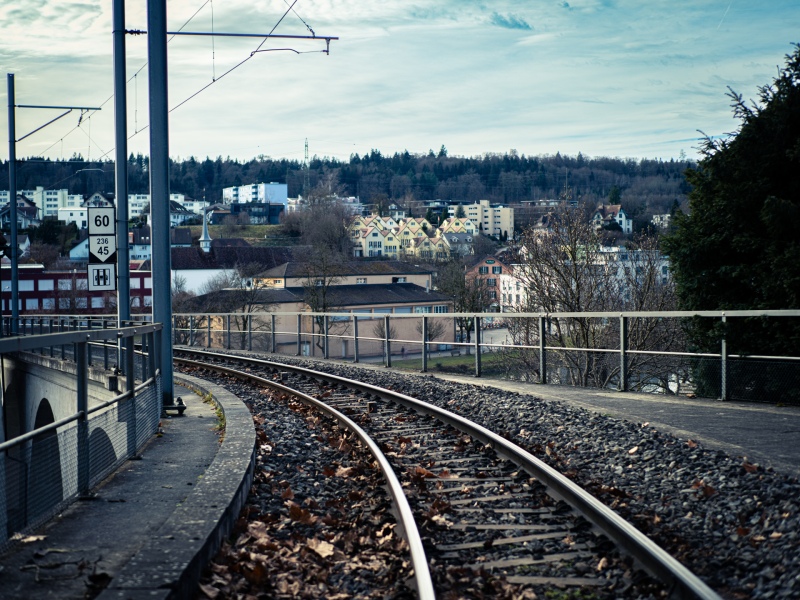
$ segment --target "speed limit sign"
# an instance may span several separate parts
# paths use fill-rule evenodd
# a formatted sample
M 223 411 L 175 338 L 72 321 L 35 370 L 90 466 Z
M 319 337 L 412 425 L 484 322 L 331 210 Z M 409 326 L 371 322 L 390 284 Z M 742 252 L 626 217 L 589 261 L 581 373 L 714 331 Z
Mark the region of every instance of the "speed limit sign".
M 115 213 L 116 211 L 114 207 L 88 207 L 88 231 L 89 235 L 98 235 L 111 236 L 115 235 L 116 231 Z

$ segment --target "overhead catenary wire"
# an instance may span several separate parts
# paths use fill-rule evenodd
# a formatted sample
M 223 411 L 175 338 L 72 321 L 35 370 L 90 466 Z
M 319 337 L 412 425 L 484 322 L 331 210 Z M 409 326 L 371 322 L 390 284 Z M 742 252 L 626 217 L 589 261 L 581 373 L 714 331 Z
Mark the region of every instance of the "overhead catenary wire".
M 169 114 L 198 95 L 229 74 L 240 67 L 251 59 L 259 52 L 264 44 L 268 40 L 270 35 L 274 32 L 292 8 L 296 4 L 297 0 L 294 0 L 292 3 L 254 51 L 248 56 L 238 63 L 226 71 L 218 78 L 214 79 L 169 110 Z
M 212 16 L 212 81 L 205 85 L 170 109 L 170 114 L 209 88 L 215 83 L 243 65 L 260 52 L 281 51 L 289 51 L 299 54 L 322 52 L 328 54 L 330 40 L 336 38 L 324 37 L 327 43 L 325 51 L 299 51 L 293 48 L 282 48 L 262 49 L 263 46 L 285 19 L 290 12 L 294 13 L 311 33 L 313 38 L 317 37 L 313 30 L 294 8 L 298 0 L 293 0 L 290 5 L 289 0 L 284 0 L 288 7 L 268 33 L 263 38 L 259 45 L 249 55 L 217 77 L 215 71 L 215 48 L 213 40 L 216 35 L 225 35 L 214 33 L 213 0 L 206 0 L 189 19 L 185 21 L 177 31 L 173 32 L 168 42 L 172 41 L 197 15 L 207 4 L 211 5 Z M 145 125 L 138 130 L 138 104 L 136 104 L 134 120 L 134 133 L 128 136 L 129 141 L 142 132 L 148 129 L 150 125 Z M 138 81 L 137 76 L 147 65 L 146 61 L 128 80 L 128 84 L 133 80 L 135 88 Z M 105 158 L 114 151 L 114 147 L 95 159 L 99 161 Z M 72 129 L 59 140 L 63 144 L 63 139 L 71 134 L 80 127 L 80 124 Z M 57 141 L 37 156 L 41 157 L 58 142 Z M 113 94 L 100 105 L 101 108 L 113 98 Z M 89 121 L 94 114 L 89 114 L 85 120 Z M 303 37 L 301 36 L 281 36 L 285 37 Z M 135 96 L 138 100 L 138 91 Z M 137 31 L 132 33 L 145 33 Z M 102 148 L 97 147 L 102 152 Z
M 63 159 L 63 140 L 80 128 L 82 119 L 84 121 L 84 115 L 82 112 L 77 125 L 65 134 L 57 141 L 52 144 L 40 153 L 33 157 L 44 157 L 45 153 L 51 149 L 57 144 L 61 143 L 61 154 Z M 179 27 L 178 32 L 182 31 L 202 10 L 208 4 L 213 0 L 207 0 Z M 134 81 L 135 91 L 135 99 L 138 100 L 138 89 L 136 89 L 137 77 L 147 66 L 147 61 L 126 81 L 129 84 Z M 114 98 L 113 92 L 110 96 L 99 105 L 98 109 L 101 108 Z M 109 154 L 114 151 L 114 147 L 110 150 L 102 154 L 97 160 L 101 160 Z M 86 115 L 85 120 L 89 121 L 92 117 L 95 111 Z M 174 34 L 168 40 L 168 44 L 175 36 Z M 127 139 L 134 137 L 138 131 L 137 131 Z M 138 103 L 135 114 L 135 116 L 138 112 Z M 136 115 L 134 127 L 136 128 Z M 102 150 L 98 145 L 98 149 Z

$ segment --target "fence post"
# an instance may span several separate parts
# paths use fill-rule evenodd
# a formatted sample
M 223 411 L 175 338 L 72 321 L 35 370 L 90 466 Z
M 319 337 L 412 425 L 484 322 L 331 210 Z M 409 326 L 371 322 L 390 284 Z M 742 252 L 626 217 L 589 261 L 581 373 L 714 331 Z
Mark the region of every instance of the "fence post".
M 545 316 L 541 315 L 540 314 L 538 323 L 539 325 L 539 346 L 540 380 L 540 384 L 547 384 L 548 381 L 547 372 L 546 337 L 547 325 Z
M 247 350 L 252 352 L 252 314 L 247 315 Z
M 90 342 L 87 342 L 87 349 L 88 359 L 87 363 L 88 367 L 92 367 L 92 352 L 93 348 Z M 93 320 L 89 319 L 87 321 L 87 329 L 90 333 L 93 328 Z
M 157 333 L 154 331 L 147 335 L 148 346 L 147 361 L 150 376 L 154 377 L 156 374 L 156 356 L 155 351 L 157 347 Z
M 88 383 L 87 342 L 80 342 L 75 345 L 77 396 L 77 411 L 80 415 L 77 424 L 77 448 L 78 492 L 79 496 L 87 496 L 89 491 L 89 447 L 88 424 Z
M 359 347 L 358 324 L 358 315 L 353 315 L 353 327 L 354 349 L 354 363 L 359 363 Z
M 226 318 L 226 344 L 225 348 L 229 350 L 231 347 L 231 315 L 227 313 Z
M 51 316 L 49 319 L 49 333 L 52 334 L 54 330 L 53 323 L 53 319 Z M 53 358 L 55 352 L 54 347 L 52 344 L 50 347 L 50 357 Z
M 726 329 L 727 317 L 723 314 L 721 319 L 722 325 L 721 352 L 721 362 L 720 399 L 724 401 L 729 400 L 728 393 L 728 359 L 727 352 Z
M 211 348 L 211 316 L 210 314 L 207 318 L 207 331 L 206 348 Z
M 481 377 L 481 331 L 480 326 L 481 318 L 477 315 L 473 316 L 474 327 L 473 327 L 475 334 L 475 377 Z
M 195 319 L 194 315 L 191 315 L 189 325 L 190 329 L 189 334 L 189 345 L 192 346 L 194 345 L 194 341 L 195 335 L 194 331 Z
M 300 313 L 297 316 L 297 341 L 296 356 L 302 356 L 301 343 L 302 345 L 301 336 L 301 317 Z
M 427 317 L 423 312 L 422 321 L 422 366 L 421 370 L 423 373 L 427 372 L 428 360 L 428 326 Z
M 127 448 L 128 456 L 132 457 L 136 455 L 137 445 L 137 420 L 136 399 L 134 394 L 135 382 L 134 351 L 134 337 L 129 337 L 122 341 L 127 349 L 125 353 L 126 361 L 126 390 L 131 396 L 124 402 L 129 408 L 129 413 L 127 416 Z M 144 358 L 146 352 L 148 357 L 152 352 L 151 336 L 145 335 L 142 338 L 142 381 L 145 381 L 148 377 L 147 363 Z
M 323 358 L 328 359 L 329 357 L 329 315 L 326 314 L 323 318 L 323 325 L 324 329 L 323 340 Z
M 390 318 L 387 314 L 384 317 L 384 333 L 385 365 L 387 367 L 391 367 L 391 360 L 390 337 Z
M 276 352 L 276 318 L 274 314 L 271 317 L 271 352 L 274 353 Z
M 103 341 L 103 359 L 104 369 L 107 371 L 109 368 L 108 343 L 107 341 Z M 104 330 L 108 329 L 108 322 L 104 317 L 102 320 L 102 327 Z
M 624 392 L 628 390 L 628 370 L 627 355 L 628 337 L 627 333 L 628 325 L 627 317 L 620 315 L 620 369 L 618 391 Z
M 135 336 L 130 336 L 123 341 L 126 348 L 125 357 L 126 390 L 127 391 L 132 393 L 135 386 Z M 146 374 L 143 366 L 143 380 L 146 379 Z M 143 346 L 144 344 L 144 337 L 143 339 Z

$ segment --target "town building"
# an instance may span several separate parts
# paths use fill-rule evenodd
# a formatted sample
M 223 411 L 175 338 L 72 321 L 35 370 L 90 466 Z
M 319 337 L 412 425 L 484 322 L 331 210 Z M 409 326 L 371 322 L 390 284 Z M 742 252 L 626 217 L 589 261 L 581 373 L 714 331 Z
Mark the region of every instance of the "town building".
M 88 274 L 85 268 L 60 271 L 48 271 L 40 264 L 19 264 L 18 269 L 18 287 L 19 309 L 21 315 L 44 314 L 116 314 L 116 292 L 89 291 L 88 286 Z M 152 306 L 152 280 L 150 271 L 132 271 L 130 275 L 130 305 L 132 312 L 140 312 Z M 8 315 L 11 311 L 11 302 L 10 265 L 3 264 L 0 268 L 0 279 L 2 283 L 2 313 Z
M 16 213 L 17 228 L 26 229 L 30 227 L 38 227 L 41 222 L 39 215 L 39 211 L 35 204 L 23 195 L 18 195 L 16 203 L 17 215 Z M 3 229 L 8 230 L 11 223 L 11 206 L 9 202 L 0 209 L 0 225 Z
M 285 207 L 288 203 L 288 184 L 273 183 L 259 183 L 223 188 L 222 195 L 223 202 L 227 204 L 234 204 L 245 203 L 243 204 L 256 203 L 280 204 Z
M 597 228 L 608 228 L 617 224 L 624 234 L 628 234 L 632 233 L 633 225 L 633 221 L 625 212 L 621 205 L 613 205 L 599 204 L 591 220 Z
M 672 215 L 668 213 L 664 214 L 657 214 L 652 216 L 651 222 L 653 226 L 659 229 L 664 230 L 669 229 Z
M 502 238 L 513 237 L 515 224 L 514 219 L 514 208 L 498 204 L 492 204 L 487 200 L 481 200 L 474 204 L 468 205 L 450 204 L 447 209 L 448 217 L 455 217 L 460 205 L 463 210 L 466 218 L 476 225 L 483 234 Z
M 503 298 L 502 293 L 504 280 L 503 275 L 509 276 L 513 271 L 511 267 L 503 262 L 497 256 L 489 256 L 480 260 L 466 272 L 466 279 L 481 280 L 485 289 L 488 303 L 486 309 L 487 311 L 498 312 L 503 312 Z

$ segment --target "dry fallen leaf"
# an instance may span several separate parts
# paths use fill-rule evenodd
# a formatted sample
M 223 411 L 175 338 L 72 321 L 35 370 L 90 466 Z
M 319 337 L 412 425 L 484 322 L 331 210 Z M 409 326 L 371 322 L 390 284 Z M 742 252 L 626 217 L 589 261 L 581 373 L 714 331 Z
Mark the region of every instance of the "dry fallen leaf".
M 321 557 L 326 558 L 334 554 L 335 546 L 326 541 L 313 538 L 308 540 L 307 546 Z
M 21 538 L 19 541 L 22 543 L 31 543 L 44 540 L 48 536 L 42 535 L 31 535 Z
M 639 447 L 637 446 L 635 446 L 628 451 L 628 454 L 631 455 L 635 454 L 639 449 Z
M 596 568 L 598 572 L 603 570 L 604 569 L 608 566 L 608 561 L 606 557 L 603 557 L 599 562 Z
M 352 467 L 339 467 L 335 474 L 338 477 L 347 477 L 351 476 L 355 473 L 355 469 Z

